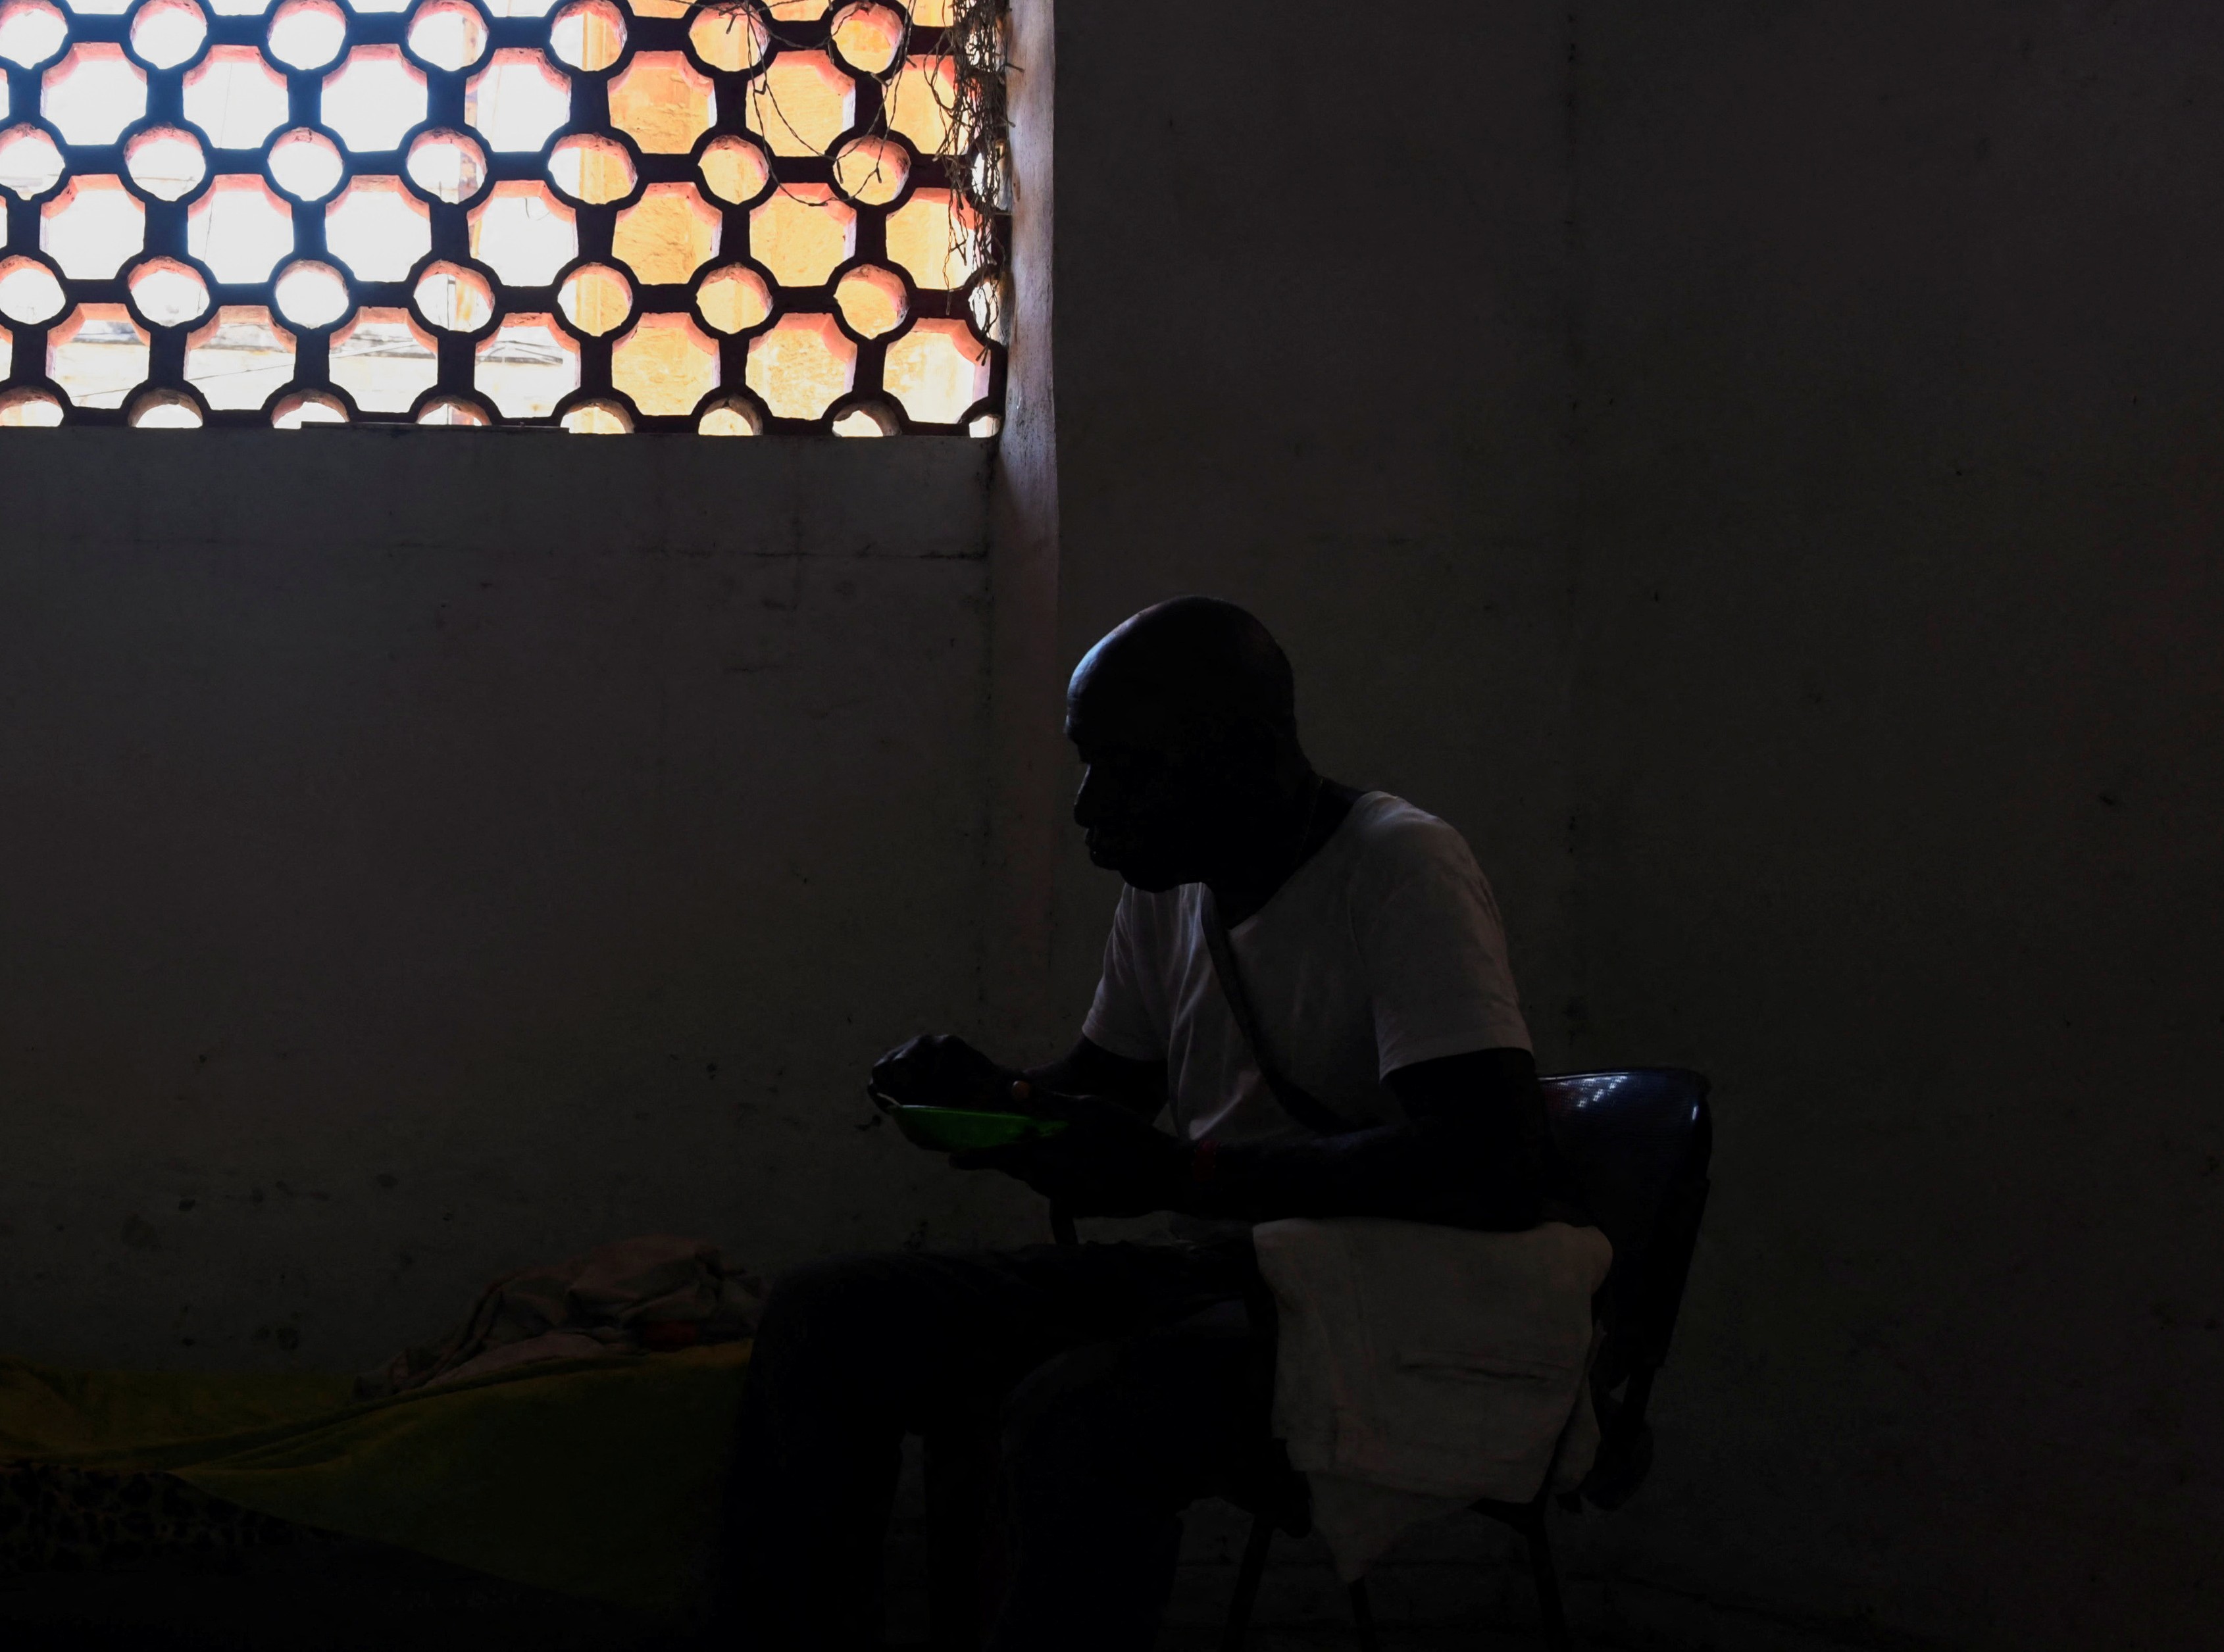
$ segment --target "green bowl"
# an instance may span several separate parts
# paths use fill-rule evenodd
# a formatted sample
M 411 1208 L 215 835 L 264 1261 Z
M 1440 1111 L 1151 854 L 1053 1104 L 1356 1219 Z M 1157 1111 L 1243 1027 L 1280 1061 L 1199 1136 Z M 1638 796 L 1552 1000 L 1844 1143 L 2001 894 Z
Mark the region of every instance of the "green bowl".
M 887 1109 L 906 1138 L 917 1145 L 937 1151 L 957 1152 L 1004 1146 L 1056 1134 L 1067 1127 L 1067 1121 L 1014 1113 L 900 1105 Z

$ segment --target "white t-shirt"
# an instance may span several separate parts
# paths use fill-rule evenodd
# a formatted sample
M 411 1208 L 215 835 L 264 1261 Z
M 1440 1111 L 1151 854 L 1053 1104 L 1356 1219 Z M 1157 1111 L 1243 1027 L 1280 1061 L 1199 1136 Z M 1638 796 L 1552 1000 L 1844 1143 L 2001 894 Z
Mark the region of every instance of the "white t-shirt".
M 1452 826 L 1387 793 L 1369 792 L 1260 910 L 1230 931 L 1231 944 L 1269 1054 L 1285 1076 L 1357 1129 L 1400 1121 L 1404 1114 L 1381 1079 L 1398 1069 L 1438 1057 L 1494 1048 L 1529 1048 L 1495 900 L 1466 842 Z M 1172 1122 L 1185 1138 L 1239 1144 L 1311 1137 L 1273 1097 L 1219 989 L 1201 922 L 1204 886 L 1187 884 L 1162 893 L 1122 890 L 1084 1035 L 1116 1056 L 1166 1062 Z

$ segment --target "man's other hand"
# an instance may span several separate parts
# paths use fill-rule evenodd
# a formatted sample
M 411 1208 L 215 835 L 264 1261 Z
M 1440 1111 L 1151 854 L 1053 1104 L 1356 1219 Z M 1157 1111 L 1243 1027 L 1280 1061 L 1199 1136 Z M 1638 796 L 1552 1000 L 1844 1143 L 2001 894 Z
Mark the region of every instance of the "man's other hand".
M 948 1035 L 926 1035 L 912 1039 L 881 1057 L 871 1069 L 871 1088 L 900 1104 L 992 1111 L 1014 1111 L 1011 1088 L 1019 1075 L 1000 1067 L 962 1039 Z
M 1175 1207 L 1187 1182 L 1191 1151 L 1176 1138 L 1158 1130 L 1128 1107 L 1100 1098 L 1061 1094 L 1020 1080 L 1009 1085 L 1006 1108 L 1065 1120 L 1067 1127 L 1053 1135 L 1008 1146 L 952 1155 L 956 1168 L 1002 1170 L 1078 1216 L 1137 1216 Z

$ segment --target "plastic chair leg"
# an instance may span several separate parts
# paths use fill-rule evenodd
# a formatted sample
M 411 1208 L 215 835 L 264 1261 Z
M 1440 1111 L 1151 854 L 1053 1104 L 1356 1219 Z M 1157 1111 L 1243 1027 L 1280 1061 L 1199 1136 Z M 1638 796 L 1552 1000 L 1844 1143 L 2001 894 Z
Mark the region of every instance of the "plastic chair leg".
M 1362 1652 L 1378 1652 L 1379 1645 L 1370 1599 L 1364 1579 L 1353 1582 L 1348 1588 L 1354 1619 L 1357 1642 Z
M 1561 1593 L 1549 1544 L 1544 1508 L 1540 1505 L 1526 1535 L 1534 1582 L 1538 1597 L 1544 1641 L 1550 1652 L 1571 1652 L 1572 1644 L 1565 1619 Z
M 1254 1516 L 1242 1563 L 1221 1645 L 1221 1652 L 1240 1652 L 1246 1636 L 1273 1535 L 1273 1523 L 1264 1516 Z

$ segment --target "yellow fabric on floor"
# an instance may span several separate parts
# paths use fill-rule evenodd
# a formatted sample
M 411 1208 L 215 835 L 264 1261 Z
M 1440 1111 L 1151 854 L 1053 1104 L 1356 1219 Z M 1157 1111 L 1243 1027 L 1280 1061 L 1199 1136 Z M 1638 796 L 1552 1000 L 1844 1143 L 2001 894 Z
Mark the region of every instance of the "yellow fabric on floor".
M 553 1363 L 371 1403 L 353 1403 L 348 1378 L 70 1371 L 0 1359 L 0 1458 L 123 1471 L 164 1471 L 250 1509 L 330 1531 L 390 1543 L 510 1579 L 673 1617 L 698 1607 L 749 1351 L 745 1342 L 675 1353 Z

